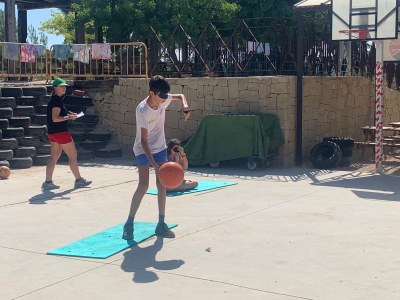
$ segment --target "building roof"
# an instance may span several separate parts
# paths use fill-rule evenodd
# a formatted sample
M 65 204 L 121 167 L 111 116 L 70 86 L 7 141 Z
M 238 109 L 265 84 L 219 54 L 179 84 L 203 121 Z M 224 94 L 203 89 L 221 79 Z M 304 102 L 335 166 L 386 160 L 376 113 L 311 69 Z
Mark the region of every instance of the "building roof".
M 295 4 L 294 7 L 295 10 L 307 10 L 309 11 L 322 9 L 331 6 L 331 0 L 304 0 Z
M 55 8 L 62 8 L 67 9 L 71 7 L 71 0 L 15 0 L 17 6 L 19 10 L 31 10 L 36 9 Z M 5 0 L 0 0 L 0 2 L 5 2 Z

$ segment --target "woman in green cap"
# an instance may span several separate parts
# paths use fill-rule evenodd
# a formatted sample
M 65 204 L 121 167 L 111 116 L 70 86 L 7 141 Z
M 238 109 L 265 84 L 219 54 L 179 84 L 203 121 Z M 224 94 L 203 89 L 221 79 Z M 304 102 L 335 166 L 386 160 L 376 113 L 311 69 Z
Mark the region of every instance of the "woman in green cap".
M 71 135 L 68 131 L 68 120 L 75 120 L 78 114 L 69 112 L 66 109 L 63 101 L 68 84 L 62 78 L 57 78 L 52 82 L 53 90 L 54 90 L 50 101 L 47 106 L 47 122 L 48 136 L 51 146 L 51 156 L 46 166 L 46 179 L 42 186 L 42 190 L 48 190 L 57 189 L 61 187 L 53 183 L 52 179 L 56 163 L 61 155 L 62 151 L 66 153 L 69 159 L 69 166 L 75 178 L 74 188 L 81 188 L 90 185 L 91 182 L 81 177 L 79 170 L 77 159 L 77 151 Z

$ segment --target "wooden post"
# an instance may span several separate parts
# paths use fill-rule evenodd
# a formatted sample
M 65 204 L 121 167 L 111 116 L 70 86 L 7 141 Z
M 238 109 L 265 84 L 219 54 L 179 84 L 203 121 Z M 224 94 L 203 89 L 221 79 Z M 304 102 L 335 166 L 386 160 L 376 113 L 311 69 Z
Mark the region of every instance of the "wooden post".
M 26 43 L 27 41 L 27 11 L 25 10 L 18 9 L 18 42 L 21 43 Z
M 15 4 L 15 0 L 5 0 L 5 25 L 6 33 L 5 31 L 6 37 L 6 41 L 9 42 L 17 42 L 16 25 Z

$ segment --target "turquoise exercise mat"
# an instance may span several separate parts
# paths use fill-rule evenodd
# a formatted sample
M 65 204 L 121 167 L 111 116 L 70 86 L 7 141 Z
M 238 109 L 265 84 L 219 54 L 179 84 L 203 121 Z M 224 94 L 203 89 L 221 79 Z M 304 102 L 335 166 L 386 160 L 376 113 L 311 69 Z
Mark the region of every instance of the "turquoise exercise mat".
M 233 185 L 236 185 L 237 183 L 228 182 L 210 181 L 200 181 L 197 187 L 196 188 L 184 191 L 175 191 L 167 192 L 167 196 L 171 197 L 176 196 L 193 193 L 205 191 L 213 189 L 220 188 Z M 158 193 L 157 189 L 147 190 L 146 194 L 155 195 L 159 194 Z
M 49 252 L 46 254 L 54 255 L 80 257 L 105 259 L 145 240 L 155 235 L 155 230 L 157 223 L 143 222 L 134 222 L 134 240 L 128 241 L 121 238 L 124 224 L 120 224 L 108 229 L 72 243 Z M 177 226 L 177 224 L 167 224 L 169 228 L 173 228 Z

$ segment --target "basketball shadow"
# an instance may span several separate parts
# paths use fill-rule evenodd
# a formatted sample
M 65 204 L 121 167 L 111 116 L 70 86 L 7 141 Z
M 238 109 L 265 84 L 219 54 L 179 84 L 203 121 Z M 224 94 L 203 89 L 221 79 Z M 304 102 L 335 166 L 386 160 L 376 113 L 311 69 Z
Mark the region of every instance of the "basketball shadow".
M 148 283 L 153 282 L 159 279 L 159 278 L 156 272 L 149 270 L 151 268 L 164 271 L 169 270 L 173 270 L 177 269 L 185 263 L 182 259 L 176 259 L 160 261 L 156 260 L 157 253 L 162 249 L 163 245 L 163 238 L 157 237 L 153 245 L 142 248 L 137 245 L 133 246 L 130 251 L 124 253 L 124 259 L 121 265 L 121 269 L 127 272 L 133 272 L 133 281 L 139 283 Z
M 68 196 L 72 191 L 76 190 L 73 188 L 60 192 L 56 193 L 58 192 L 49 191 L 45 190 L 40 194 L 33 196 L 28 200 L 30 204 L 47 204 L 46 202 L 49 200 L 68 200 L 71 198 Z

